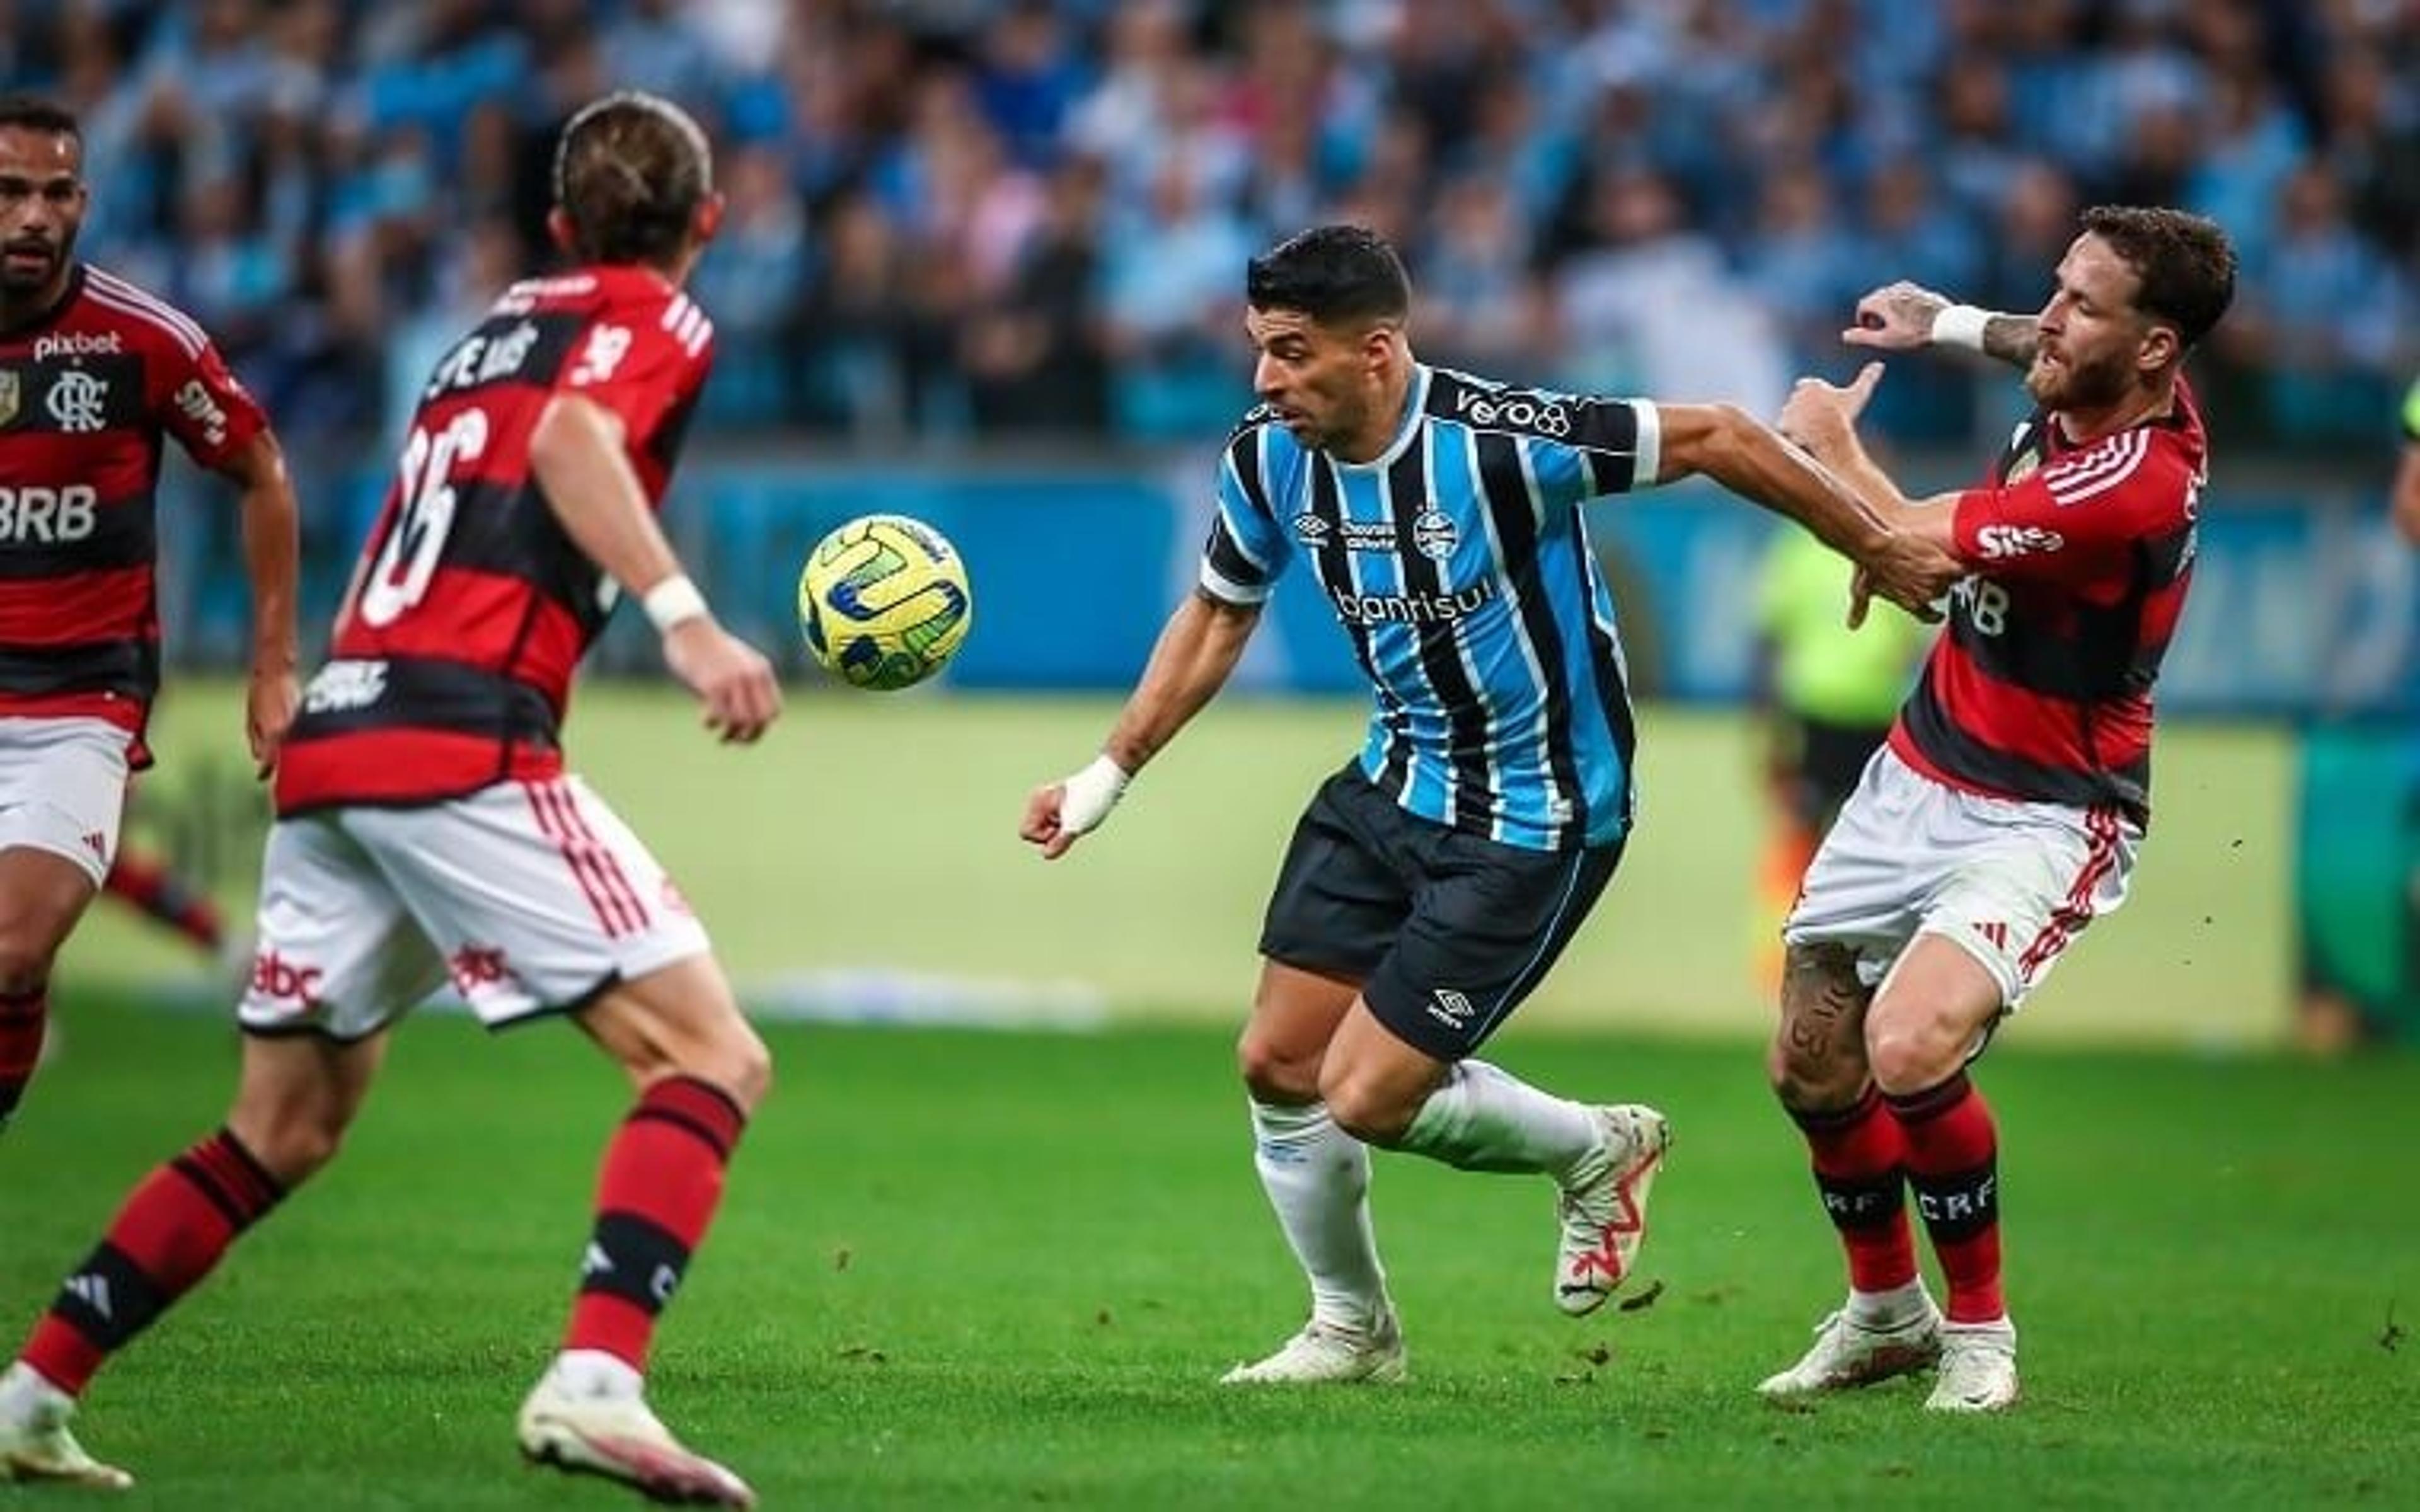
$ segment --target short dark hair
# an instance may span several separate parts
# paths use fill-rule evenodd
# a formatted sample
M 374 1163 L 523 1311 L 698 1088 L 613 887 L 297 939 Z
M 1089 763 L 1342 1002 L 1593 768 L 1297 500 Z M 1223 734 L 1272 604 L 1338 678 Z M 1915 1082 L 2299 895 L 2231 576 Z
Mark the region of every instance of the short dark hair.
M 685 245 L 695 210 L 712 193 L 710 148 L 702 131 L 688 114 L 662 98 L 638 91 L 621 91 L 597 99 L 575 114 L 560 134 L 554 162 L 554 195 L 571 224 L 575 253 L 583 259 L 602 263 L 669 263 Z
M 31 95 L 13 93 L 0 96 L 0 129 L 15 128 L 73 138 L 81 145 L 82 135 L 77 116 L 70 111 L 46 99 Z
M 1379 234 L 1358 225 L 1330 224 L 1301 231 L 1249 263 L 1246 298 L 1253 309 L 1297 311 L 1326 325 L 1369 319 L 1400 321 L 1409 314 L 1409 279 L 1393 247 Z
M 2133 302 L 2138 309 L 2177 328 L 2184 347 L 2193 347 L 2221 319 L 2231 302 L 2237 272 L 2237 255 L 2225 231 L 2211 219 L 2172 208 L 2125 206 L 2097 206 L 2083 212 L 2080 230 L 2102 239 L 2136 272 L 2139 285 Z

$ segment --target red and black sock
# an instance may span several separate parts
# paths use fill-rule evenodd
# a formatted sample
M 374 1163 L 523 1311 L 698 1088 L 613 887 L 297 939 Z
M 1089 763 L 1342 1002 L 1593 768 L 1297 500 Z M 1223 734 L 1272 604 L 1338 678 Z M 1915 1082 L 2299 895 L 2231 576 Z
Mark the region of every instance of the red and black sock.
M 129 903 L 155 920 L 176 931 L 204 950 L 217 952 L 225 939 L 225 917 L 205 891 L 176 876 L 166 860 L 122 846 L 103 884 L 103 891 Z
M 223 1130 L 155 1170 L 132 1192 L 98 1247 L 70 1277 L 24 1348 L 21 1359 L 70 1396 L 80 1395 L 104 1362 L 206 1276 L 237 1237 L 268 1213 L 284 1196 L 284 1189 L 229 1133 Z
M 1917 1273 L 1913 1240 L 1905 1211 L 1903 1167 L 1905 1144 L 1899 1119 L 1871 1087 L 1849 1109 L 1817 1113 L 1791 1110 L 1810 1148 L 1815 1182 L 1846 1251 L 1852 1288 L 1859 1292 L 1886 1292 L 1914 1282 Z
M 1931 1089 L 1887 1099 L 1905 1133 L 1907 1175 L 1948 1287 L 1946 1314 L 1952 1322 L 1984 1322 L 2005 1316 L 2002 1282 L 1995 1126 L 1986 1102 L 1962 1071 Z
M 4 1127 L 18 1105 L 39 1062 L 46 1032 L 48 1008 L 45 985 L 20 992 L 0 994 L 0 1127 Z
M 745 1116 L 730 1096 L 705 1081 L 686 1076 L 664 1079 L 647 1088 L 613 1139 L 605 1155 L 597 1196 L 597 1218 L 582 1265 L 582 1282 L 564 1341 L 565 1350 L 603 1350 L 643 1371 L 658 1316 L 675 1292 L 693 1251 L 701 1242 L 720 1202 L 727 1162 L 744 1127 Z

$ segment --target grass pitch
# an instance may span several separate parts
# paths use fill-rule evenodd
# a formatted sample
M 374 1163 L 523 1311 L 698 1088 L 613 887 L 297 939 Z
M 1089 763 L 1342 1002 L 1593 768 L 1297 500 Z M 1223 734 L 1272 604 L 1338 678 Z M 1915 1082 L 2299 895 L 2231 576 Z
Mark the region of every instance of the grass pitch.
M 1213 1384 L 1224 1365 L 1274 1345 L 1300 1320 L 1301 1287 L 1258 1193 L 1225 1031 L 1170 1026 L 1079 1037 L 775 1027 L 782 1084 L 741 1149 L 725 1213 L 660 1341 L 655 1396 L 675 1427 L 752 1477 L 768 1506 L 1523 1507 L 1576 1504 L 2390 1505 L 2420 1499 L 2420 1348 L 2404 1334 L 2420 1315 L 2420 1059 L 2333 1066 L 2000 1047 L 1981 1077 L 2003 1117 L 2012 1302 L 2023 1332 L 2028 1401 L 2001 1421 L 1931 1421 L 1912 1382 L 1789 1412 L 1758 1403 L 1750 1385 L 1794 1352 L 1841 1284 L 1795 1138 L 1766 1101 L 1749 1046 L 1557 1036 L 1516 1022 L 1496 1048 L 1512 1069 L 1579 1096 L 1657 1101 L 1678 1131 L 1637 1288 L 1661 1283 L 1653 1305 L 1572 1323 L 1550 1306 L 1551 1205 L 1544 1184 L 1380 1157 L 1375 1211 L 1412 1350 L 1413 1381 L 1402 1388 L 1246 1394 Z M 563 1026 L 489 1040 L 459 1018 L 409 1024 L 346 1158 L 239 1247 L 217 1276 L 99 1381 L 81 1425 L 88 1445 L 143 1477 L 127 1507 L 533 1507 L 628 1505 L 615 1489 L 521 1470 L 512 1450 L 511 1412 L 551 1344 L 579 1254 L 597 1150 L 626 1099 L 614 1074 Z M 0 1345 L 10 1344 L 143 1170 L 212 1126 L 231 1085 L 235 1038 L 222 1021 L 158 1013 L 108 991 L 63 989 L 69 1042 L 0 1150 Z M 0 1506 L 87 1500 L 0 1488 Z

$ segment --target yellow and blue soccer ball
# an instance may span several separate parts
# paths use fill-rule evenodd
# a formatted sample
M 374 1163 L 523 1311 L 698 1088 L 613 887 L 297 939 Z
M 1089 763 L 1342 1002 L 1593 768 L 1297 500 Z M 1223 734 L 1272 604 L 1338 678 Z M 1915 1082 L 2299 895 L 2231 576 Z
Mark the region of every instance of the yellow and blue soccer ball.
M 963 561 L 944 535 L 921 520 L 894 514 L 874 514 L 848 520 L 823 537 L 810 552 L 799 577 L 798 601 L 801 630 L 809 652 L 829 671 L 857 687 L 888 691 L 913 686 L 938 672 L 964 641 L 971 624 L 970 590 Z

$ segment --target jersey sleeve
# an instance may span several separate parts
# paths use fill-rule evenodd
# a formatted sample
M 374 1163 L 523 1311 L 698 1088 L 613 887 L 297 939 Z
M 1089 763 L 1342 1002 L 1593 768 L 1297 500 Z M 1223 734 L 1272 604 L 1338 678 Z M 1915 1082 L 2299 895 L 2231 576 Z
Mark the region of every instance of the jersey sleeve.
M 1223 601 L 1244 606 L 1264 601 L 1292 556 L 1292 539 L 1274 507 L 1264 457 L 1268 439 L 1265 427 L 1247 425 L 1233 438 L 1222 455 L 1217 481 L 1217 511 L 1203 549 L 1199 580 L 1203 591 Z
M 633 443 L 643 444 L 702 387 L 711 363 L 713 331 L 711 322 L 688 296 L 675 293 L 658 309 L 643 305 L 615 305 L 599 312 L 581 332 L 556 379 L 557 392 L 580 393 L 618 415 Z
M 206 340 L 192 347 L 174 342 L 165 344 L 167 380 L 159 392 L 165 395 L 160 410 L 160 424 L 200 466 L 219 471 L 269 426 L 264 411 L 226 364 L 215 345 Z
M 1660 417 L 1653 403 L 1641 399 L 1538 395 L 1545 403 L 1526 429 L 1525 448 L 1542 506 L 1570 507 L 1589 499 L 1652 486 L 1660 470 Z M 1515 393 L 1506 396 L 1507 407 L 1518 404 L 1523 396 Z
M 2064 581 L 2096 577 L 2140 542 L 2182 531 L 2194 517 L 2195 482 L 2187 467 L 2156 444 L 2149 430 L 2138 428 L 2118 433 L 2036 471 L 2015 484 L 1966 490 L 1954 503 L 1954 549 L 1965 565 L 1999 578 Z

